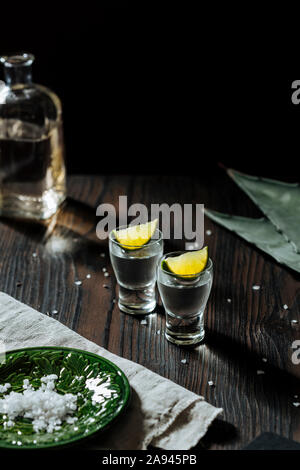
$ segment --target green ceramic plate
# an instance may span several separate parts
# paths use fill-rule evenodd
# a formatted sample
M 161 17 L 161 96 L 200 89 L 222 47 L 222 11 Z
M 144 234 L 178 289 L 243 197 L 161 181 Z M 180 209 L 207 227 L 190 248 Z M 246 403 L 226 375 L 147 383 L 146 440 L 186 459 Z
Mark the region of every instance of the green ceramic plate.
M 80 393 L 77 402 L 77 409 L 74 415 L 79 419 L 73 424 L 64 423 L 61 429 L 52 433 L 43 432 L 35 433 L 30 420 L 23 418 L 15 419 L 15 425 L 9 429 L 4 429 L 3 422 L 3 415 L 0 413 L 0 448 L 47 448 L 68 445 L 88 437 L 105 428 L 117 418 L 127 405 L 130 395 L 130 385 L 124 373 L 115 365 L 106 359 L 95 354 L 76 349 L 53 347 L 35 347 L 10 351 L 6 353 L 5 363 L 0 364 L 0 384 L 10 383 L 12 387 L 9 391 L 21 392 L 23 388 L 23 380 L 28 378 L 33 387 L 38 388 L 41 383 L 40 378 L 46 375 L 55 374 L 59 377 L 56 383 L 56 390 L 60 393 Z M 96 401 L 91 385 L 99 387 L 99 397 Z M 0 398 L 4 397 L 0 393 Z

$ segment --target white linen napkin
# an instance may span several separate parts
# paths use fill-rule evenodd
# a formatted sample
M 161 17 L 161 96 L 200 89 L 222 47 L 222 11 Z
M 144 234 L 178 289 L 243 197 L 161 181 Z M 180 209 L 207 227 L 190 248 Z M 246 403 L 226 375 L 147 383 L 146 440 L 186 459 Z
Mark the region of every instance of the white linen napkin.
M 4 293 L 0 293 L 0 342 L 6 351 L 25 347 L 44 346 L 61 346 L 77 348 L 98 354 L 113 362 L 123 370 L 129 380 L 132 390 L 132 395 L 129 407 L 123 415 L 107 432 L 100 435 L 98 441 L 93 440 L 93 446 L 99 449 L 114 450 L 145 449 L 150 445 L 168 450 L 187 450 L 196 445 L 199 440 L 203 437 L 212 421 L 222 412 L 221 408 L 216 408 L 208 403 L 201 397 L 168 380 L 138 364 L 113 354 L 81 336 L 51 317 L 47 316 L 16 300 Z

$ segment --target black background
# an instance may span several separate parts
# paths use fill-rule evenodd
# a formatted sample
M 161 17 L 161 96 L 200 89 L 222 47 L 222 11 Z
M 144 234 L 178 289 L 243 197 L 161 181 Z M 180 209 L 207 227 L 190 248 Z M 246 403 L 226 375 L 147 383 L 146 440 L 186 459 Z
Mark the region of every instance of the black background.
M 194 12 L 185 12 L 183 20 L 180 11 L 174 16 L 170 14 L 162 18 L 159 12 L 133 10 L 124 2 L 112 2 L 99 4 L 95 2 L 63 9 L 41 4 L 34 14 L 29 15 L 26 7 L 12 16 L 12 11 L 1 17 L 0 53 L 4 54 L 25 51 L 34 53 L 36 59 L 33 70 L 34 81 L 46 85 L 58 94 L 63 101 L 67 165 L 69 173 L 159 173 L 196 175 L 200 179 L 220 172 L 217 162 L 250 173 L 295 181 L 299 180 L 298 171 L 300 119 L 300 106 L 293 105 L 291 101 L 293 79 L 281 78 L 271 70 L 267 73 L 260 68 L 260 61 L 254 60 L 250 63 L 236 49 L 237 38 L 232 42 L 224 35 L 213 45 L 211 37 L 198 35 L 202 25 L 194 21 Z

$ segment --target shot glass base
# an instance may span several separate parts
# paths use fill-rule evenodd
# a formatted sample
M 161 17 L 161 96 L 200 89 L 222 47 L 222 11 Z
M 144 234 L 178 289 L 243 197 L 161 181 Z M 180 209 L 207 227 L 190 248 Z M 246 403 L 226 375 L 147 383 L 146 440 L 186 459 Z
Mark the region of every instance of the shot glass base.
M 119 296 L 118 305 L 120 310 L 125 313 L 133 315 L 145 315 L 152 312 L 156 306 L 156 300 L 155 285 L 152 285 L 142 290 L 129 289 L 119 285 Z
M 156 301 L 150 303 L 146 305 L 140 306 L 135 305 L 131 306 L 132 305 L 126 305 L 122 304 L 119 299 L 118 305 L 120 310 L 125 313 L 127 314 L 134 315 L 143 315 L 150 314 L 155 309 L 156 305 Z
M 205 335 L 204 324 L 204 319 L 203 312 L 199 312 L 199 314 L 195 316 L 191 317 L 180 317 L 176 316 L 172 313 L 166 311 L 166 327 L 165 336 L 167 340 L 175 344 L 180 345 L 194 345 L 199 343 L 203 341 Z
M 203 330 L 198 333 L 190 334 L 181 334 L 175 333 L 171 331 L 167 328 L 165 334 L 166 339 L 170 342 L 177 345 L 184 346 L 188 346 L 195 345 L 201 343 L 204 339 L 205 335 L 205 331 Z

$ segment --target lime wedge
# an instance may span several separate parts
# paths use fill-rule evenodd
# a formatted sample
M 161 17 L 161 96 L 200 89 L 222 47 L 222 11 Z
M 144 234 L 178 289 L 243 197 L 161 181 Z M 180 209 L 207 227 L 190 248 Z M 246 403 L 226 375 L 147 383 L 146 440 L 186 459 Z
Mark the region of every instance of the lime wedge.
M 170 272 L 179 276 L 192 277 L 204 270 L 207 264 L 208 260 L 208 248 L 204 247 L 203 249 L 196 251 L 187 252 L 179 256 L 166 258 L 164 261 L 164 265 Z
M 154 234 L 158 223 L 158 219 L 156 219 L 147 223 L 129 227 L 125 229 L 117 230 L 113 230 L 113 233 L 117 242 L 123 247 L 128 250 L 133 250 L 139 248 L 148 243 Z

